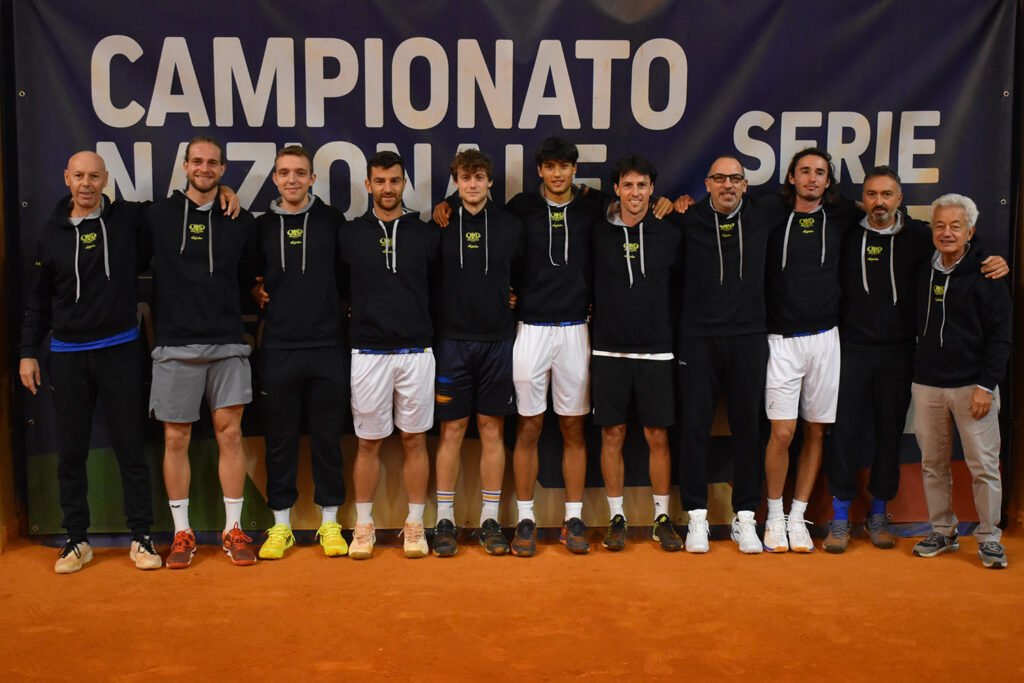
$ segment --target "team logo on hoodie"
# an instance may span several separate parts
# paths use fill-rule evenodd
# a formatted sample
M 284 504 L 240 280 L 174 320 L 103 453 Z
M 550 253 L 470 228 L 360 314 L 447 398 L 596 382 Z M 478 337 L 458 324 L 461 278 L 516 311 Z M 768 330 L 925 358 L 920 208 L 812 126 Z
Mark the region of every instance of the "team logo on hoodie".
M 92 232 L 90 233 L 86 233 L 81 235 L 80 240 L 83 245 L 85 250 L 89 250 L 97 248 L 96 241 L 98 237 L 97 233 Z
M 802 234 L 814 234 L 815 230 L 813 229 L 816 224 L 815 218 L 811 217 L 807 217 L 799 219 L 798 223 L 802 230 Z
M 564 227 L 564 210 L 550 211 L 551 228 L 554 230 L 563 229 Z
M 192 224 L 189 224 L 188 229 L 190 235 L 190 239 L 194 241 L 202 241 L 205 239 L 206 225 L 199 223 Z
M 719 225 L 720 235 L 721 239 L 728 239 L 734 237 L 734 232 L 736 225 L 735 223 L 723 223 Z
M 382 253 L 387 254 L 393 253 L 393 242 L 392 238 L 387 237 L 383 237 L 379 239 L 379 243 L 382 248 Z
M 467 243 L 467 248 L 474 249 L 479 248 L 479 242 L 481 238 L 481 233 L 477 232 L 468 232 L 464 234 Z
M 884 251 L 884 246 L 874 245 L 866 247 L 867 260 L 870 262 L 876 262 L 880 260 L 879 257 Z
M 634 259 L 636 258 L 636 254 L 639 249 L 639 243 L 627 242 L 623 244 L 624 254 L 627 258 Z
M 302 228 L 295 228 L 285 231 L 291 245 L 301 245 L 304 232 Z
M 933 286 L 933 299 L 935 303 L 943 303 L 945 287 L 946 286 L 937 284 Z

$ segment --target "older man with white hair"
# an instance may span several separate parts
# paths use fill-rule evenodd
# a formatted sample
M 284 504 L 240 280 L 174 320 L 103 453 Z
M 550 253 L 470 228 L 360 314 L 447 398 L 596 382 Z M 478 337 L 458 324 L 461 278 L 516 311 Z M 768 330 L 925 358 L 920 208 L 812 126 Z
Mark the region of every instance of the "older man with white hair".
M 998 383 L 1004 375 L 1011 348 L 1011 319 L 1010 294 L 1005 283 L 984 278 L 980 271 L 981 253 L 971 245 L 979 212 L 973 200 L 961 195 L 947 193 L 932 203 L 931 237 L 936 250 L 930 262 L 919 270 L 918 287 L 924 295 L 918 300 L 918 340 L 912 390 L 915 410 L 914 429 L 922 454 L 922 474 L 932 532 L 914 547 L 914 555 L 929 557 L 958 550 L 957 518 L 952 509 L 952 479 L 950 466 L 954 423 L 959 433 L 966 463 L 972 475 L 974 503 L 980 519 L 974 534 L 979 544 L 979 558 L 987 568 L 1006 568 L 1007 560 L 1004 547 L 1000 544 L 1001 484 L 999 465 L 1000 440 Z

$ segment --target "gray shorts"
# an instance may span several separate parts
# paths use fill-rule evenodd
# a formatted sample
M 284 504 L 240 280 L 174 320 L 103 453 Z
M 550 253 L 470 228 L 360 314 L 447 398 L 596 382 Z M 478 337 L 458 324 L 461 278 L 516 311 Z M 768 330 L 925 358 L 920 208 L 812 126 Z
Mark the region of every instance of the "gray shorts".
M 196 345 L 155 347 L 152 353 L 152 384 L 149 408 L 151 416 L 163 422 L 190 423 L 198 421 L 200 404 L 205 392 L 210 411 L 230 406 L 249 404 L 252 400 L 251 375 L 248 357 L 252 351 L 247 344 Z

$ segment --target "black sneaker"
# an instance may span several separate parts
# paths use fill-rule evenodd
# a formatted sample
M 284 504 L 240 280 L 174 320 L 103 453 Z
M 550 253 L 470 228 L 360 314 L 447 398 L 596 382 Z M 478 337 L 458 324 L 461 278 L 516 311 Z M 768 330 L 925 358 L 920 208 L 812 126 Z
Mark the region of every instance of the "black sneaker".
M 451 520 L 443 519 L 436 524 L 434 535 L 433 552 L 437 557 L 452 557 L 457 553 L 458 547 L 456 536 L 456 528 L 454 524 Z
M 588 554 L 590 545 L 587 539 L 588 530 L 584 522 L 579 517 L 574 517 L 564 522 L 560 535 L 559 540 L 571 553 L 578 554 Z
M 946 552 L 954 552 L 959 550 L 958 535 L 955 529 L 952 536 L 948 537 L 938 532 L 933 531 L 924 539 L 916 544 L 913 549 L 913 554 L 920 557 L 928 558 L 933 557 Z
M 528 519 L 524 519 L 518 523 L 513 541 L 511 545 L 511 551 L 513 555 L 520 557 L 533 557 L 536 553 L 536 525 L 534 520 Z
M 652 538 L 660 543 L 662 549 L 669 552 L 673 552 L 680 551 L 683 546 L 683 541 L 674 528 L 671 520 L 668 515 L 663 513 L 655 519 L 652 528 Z
M 979 545 L 978 555 L 985 568 L 991 568 L 1002 569 L 1008 567 L 1008 561 L 1005 552 L 1005 548 L 998 541 L 986 541 Z
M 480 531 L 480 545 L 483 546 L 486 552 L 491 555 L 505 555 L 509 550 L 509 544 L 500 527 L 499 523 L 493 519 L 488 519 L 483 522 Z
M 624 549 L 626 543 L 627 521 L 623 515 L 617 514 L 611 520 L 604 538 L 602 544 L 605 549 L 615 552 Z

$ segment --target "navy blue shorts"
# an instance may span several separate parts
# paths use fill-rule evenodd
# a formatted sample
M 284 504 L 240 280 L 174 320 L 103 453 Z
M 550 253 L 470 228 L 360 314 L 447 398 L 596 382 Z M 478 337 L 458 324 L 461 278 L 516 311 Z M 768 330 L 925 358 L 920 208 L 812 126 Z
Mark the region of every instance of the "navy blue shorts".
M 491 416 L 502 416 L 516 413 L 512 366 L 514 339 L 498 341 L 473 341 L 440 339 L 434 349 L 436 361 L 436 378 L 435 419 L 442 421 L 458 420 L 476 413 Z

